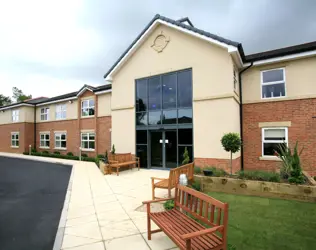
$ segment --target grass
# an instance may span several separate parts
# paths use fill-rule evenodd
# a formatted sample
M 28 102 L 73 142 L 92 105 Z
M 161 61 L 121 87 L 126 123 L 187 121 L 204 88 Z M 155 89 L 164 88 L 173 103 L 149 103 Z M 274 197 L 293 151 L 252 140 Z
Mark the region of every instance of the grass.
M 279 250 L 283 249 L 290 250 L 303 250 L 316 249 L 316 204 L 294 201 L 246 196 L 235 195 L 211 192 L 207 194 L 221 201 L 229 203 L 229 217 L 228 240 L 229 244 L 236 247 L 236 250 L 262 250 L 260 249 Z

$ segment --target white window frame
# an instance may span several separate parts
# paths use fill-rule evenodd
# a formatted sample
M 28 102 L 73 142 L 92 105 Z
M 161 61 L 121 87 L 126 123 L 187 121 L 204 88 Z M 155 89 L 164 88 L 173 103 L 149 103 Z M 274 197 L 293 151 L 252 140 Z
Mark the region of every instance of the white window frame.
M 67 108 L 66 104 L 59 104 L 55 106 L 55 119 L 58 120 L 62 120 L 66 119 L 66 116 Z
M 286 143 L 287 147 L 288 145 L 288 127 L 264 127 L 266 128 L 262 128 L 262 157 L 267 157 L 276 158 L 276 156 L 266 155 L 264 155 L 264 143 Z M 269 140 L 265 141 L 265 131 L 268 130 L 275 130 L 277 129 L 284 129 L 285 131 L 285 141 L 277 140 Z
M 19 118 L 20 110 L 19 109 L 15 109 L 13 110 L 12 111 L 12 122 L 19 122 Z
M 20 135 L 19 137 L 19 132 L 11 132 L 11 147 L 14 148 L 19 148 L 19 144 L 20 146 L 19 141 Z M 16 142 L 18 142 L 18 146 L 17 147 Z M 18 138 L 17 140 L 16 136 L 17 134 Z M 12 136 L 15 136 L 15 138 L 12 138 Z M 14 142 L 16 143 L 13 143 Z
M 81 132 L 81 150 L 84 151 L 95 151 L 96 141 L 96 133 L 94 132 Z M 94 148 L 86 148 L 83 147 L 83 142 L 86 141 L 88 142 L 88 147 L 89 147 L 89 142 L 94 142 Z M 90 134 L 94 134 L 94 140 L 90 140 L 89 138 Z M 88 139 L 87 140 L 83 140 L 83 135 L 86 134 L 87 134 Z
M 40 120 L 43 121 L 47 121 L 49 120 L 49 116 L 50 108 L 48 107 L 44 107 L 40 109 Z M 45 118 L 46 116 L 46 120 Z
M 261 87 L 260 85 L 261 93 L 261 99 L 265 100 L 268 99 L 272 99 L 285 98 L 287 96 L 286 85 L 286 81 L 285 68 L 272 68 L 274 69 L 265 70 L 261 71 Z M 263 97 L 262 92 L 263 86 L 273 85 L 277 84 L 281 84 L 279 83 L 284 83 L 284 91 L 285 95 L 284 96 L 270 97 Z M 263 73 L 266 72 L 272 71 L 275 70 L 283 70 L 283 81 L 277 81 L 265 83 L 263 83 Z
M 93 117 L 95 114 L 95 99 L 93 98 L 89 98 L 91 99 L 86 99 L 81 101 L 81 117 Z M 90 109 L 93 108 L 94 110 L 94 115 L 84 115 L 83 110 L 88 109 L 88 110 Z M 84 102 L 88 102 L 88 106 L 84 108 L 83 105 Z M 92 106 L 90 106 L 90 101 L 92 100 L 94 101 L 94 105 Z
M 55 132 L 54 135 L 55 145 L 55 149 L 66 150 L 67 148 L 67 133 L 65 132 Z M 61 142 L 64 141 L 66 142 L 66 147 L 60 147 L 62 146 L 58 147 L 56 145 L 56 141 L 57 143 L 56 137 L 59 136 L 60 136 L 60 140 L 58 140 L 60 143 L 61 146 Z M 65 135 L 65 139 L 61 139 L 62 135 Z
M 238 90 L 238 72 L 236 68 L 234 66 L 233 71 L 233 83 L 234 91 L 237 92 Z
M 48 132 L 40 132 L 40 148 L 47 149 L 49 149 L 51 145 L 50 142 L 50 133 Z M 44 144 L 46 144 L 47 140 L 49 142 L 49 146 L 48 147 L 46 146 L 42 146 L 41 143 L 42 141 L 45 142 Z M 46 139 L 46 135 L 49 135 L 49 139 L 48 140 Z M 41 136 L 44 135 L 44 140 L 42 140 Z

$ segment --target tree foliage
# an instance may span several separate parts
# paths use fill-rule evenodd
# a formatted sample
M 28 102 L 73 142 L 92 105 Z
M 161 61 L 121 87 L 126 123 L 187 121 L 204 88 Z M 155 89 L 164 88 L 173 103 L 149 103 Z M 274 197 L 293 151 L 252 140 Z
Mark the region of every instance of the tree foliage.
M 237 152 L 240 150 L 241 146 L 241 141 L 240 137 L 238 133 L 228 133 L 224 135 L 221 140 L 222 145 L 225 150 L 226 151 L 231 153 L 230 165 L 231 169 L 231 176 L 232 174 L 232 154 Z
M 189 154 L 186 146 L 183 154 L 183 158 L 182 165 L 188 164 L 190 161 Z
M 17 88 L 18 87 L 13 87 L 12 89 L 13 95 L 13 99 L 17 102 L 22 102 L 28 99 L 31 99 L 32 97 L 32 95 L 27 95 L 22 92 L 23 91 Z
M 11 98 L 3 95 L 1 93 L 0 95 L 0 107 L 3 106 L 11 104 L 12 102 Z

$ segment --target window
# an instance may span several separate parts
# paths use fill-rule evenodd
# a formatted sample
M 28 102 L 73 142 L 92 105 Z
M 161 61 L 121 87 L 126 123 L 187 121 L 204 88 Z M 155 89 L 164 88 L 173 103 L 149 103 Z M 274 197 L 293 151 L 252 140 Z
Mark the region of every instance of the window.
M 61 104 L 63 105 L 56 105 L 56 120 L 66 119 L 66 104 Z
M 67 136 L 65 132 L 63 133 L 55 133 L 55 148 L 60 149 L 66 149 L 66 138 Z
M 88 100 L 83 100 L 81 104 L 81 116 L 83 117 L 94 116 L 95 112 L 95 104 L 94 99 L 90 99 Z
M 262 98 L 267 98 L 284 97 L 285 95 L 285 71 L 282 67 L 281 69 L 276 69 L 264 71 L 261 72 L 262 96 Z
M 41 120 L 44 121 L 50 120 L 49 119 L 49 108 L 41 108 Z
M 15 148 L 19 147 L 19 132 L 12 132 L 11 135 L 11 147 L 17 147 Z
M 238 73 L 236 72 L 238 72 L 236 68 L 234 67 L 233 73 L 233 77 L 234 91 L 237 91 L 237 86 L 238 80 L 237 82 Z
M 284 144 L 288 145 L 288 129 L 286 128 L 263 128 L 262 131 L 262 139 L 263 143 L 262 148 L 262 155 L 265 156 L 275 156 L 275 152 L 279 152 L 279 147 Z
M 40 147 L 43 148 L 49 148 L 50 146 L 50 134 L 48 133 L 40 133 Z
M 91 133 L 91 132 L 89 133 L 81 133 L 81 145 L 82 149 L 90 150 L 94 150 L 95 148 L 95 133 Z
M 12 110 L 12 122 L 18 122 L 19 120 L 19 110 Z

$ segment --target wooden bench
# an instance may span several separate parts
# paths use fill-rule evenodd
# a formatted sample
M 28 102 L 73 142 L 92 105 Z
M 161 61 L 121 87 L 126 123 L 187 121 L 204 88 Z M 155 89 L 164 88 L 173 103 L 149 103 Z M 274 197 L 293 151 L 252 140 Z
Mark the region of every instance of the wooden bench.
M 140 163 L 139 157 L 136 157 L 134 156 L 130 153 L 123 153 L 119 154 L 110 154 L 109 156 L 109 160 L 110 168 L 116 168 L 117 177 L 119 175 L 119 171 L 121 167 L 129 167 L 130 169 L 138 167 L 138 169 L 139 171 Z
M 187 164 L 176 168 L 171 170 L 170 169 L 169 178 L 165 179 L 166 178 L 151 177 L 152 181 L 152 198 L 153 200 L 159 197 L 155 197 L 155 190 L 156 188 L 163 189 L 168 189 L 168 196 L 170 199 L 171 195 L 171 191 L 176 185 L 178 183 L 180 174 L 186 174 L 189 182 L 193 180 L 194 170 L 194 162 Z M 156 183 L 155 180 L 160 180 Z
M 228 209 L 228 204 L 219 201 L 205 194 L 184 186 L 177 185 L 175 191 L 175 198 L 170 198 L 148 201 L 144 201 L 143 204 L 147 204 L 147 218 L 148 240 L 151 240 L 151 234 L 163 231 L 180 249 L 193 250 L 219 249 L 226 250 L 227 246 Z M 156 202 L 166 201 L 169 200 L 174 200 L 175 206 L 172 210 L 161 212 L 151 212 L 151 203 Z M 151 219 L 161 229 L 151 230 Z

